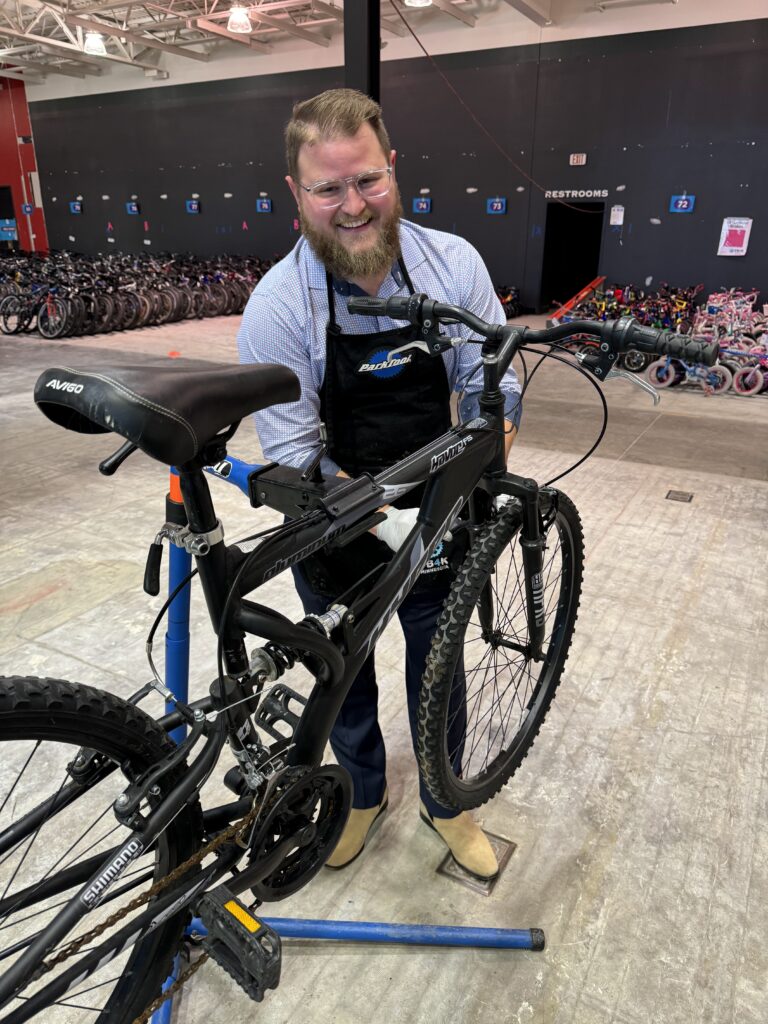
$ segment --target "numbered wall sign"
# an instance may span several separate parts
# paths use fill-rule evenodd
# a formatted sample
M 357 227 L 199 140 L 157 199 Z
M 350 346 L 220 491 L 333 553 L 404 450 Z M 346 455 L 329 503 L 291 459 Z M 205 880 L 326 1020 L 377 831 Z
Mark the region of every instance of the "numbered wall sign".
M 691 213 L 694 211 L 696 195 L 673 195 L 670 200 L 669 212 L 674 213 Z
M 256 213 L 272 213 L 272 200 L 269 198 L 261 198 L 256 200 Z
M 431 214 L 431 205 L 432 201 L 431 197 L 419 197 L 412 200 L 412 212 L 416 214 Z
M 199 200 L 195 199 L 191 199 L 185 201 L 186 212 L 189 214 L 200 214 L 200 204 Z
M 140 211 L 139 204 L 135 201 L 128 201 L 125 205 L 127 214 L 132 215 L 138 215 Z
M 83 205 L 81 201 L 71 201 L 69 204 L 70 212 L 71 214 L 78 215 L 82 214 Z
M 32 214 L 34 210 L 34 205 L 29 203 L 24 203 L 21 208 L 23 214 L 28 215 Z
M 486 213 L 490 215 L 500 215 L 506 213 L 507 200 L 503 197 L 497 197 L 495 198 L 490 198 L 486 200 Z

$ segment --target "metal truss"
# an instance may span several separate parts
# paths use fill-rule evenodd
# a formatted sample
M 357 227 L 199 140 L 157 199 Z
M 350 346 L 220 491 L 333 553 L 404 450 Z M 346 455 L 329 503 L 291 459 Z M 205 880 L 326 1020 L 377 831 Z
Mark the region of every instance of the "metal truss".
M 82 78 L 100 74 L 104 67 L 116 63 L 135 68 L 148 77 L 165 78 L 169 76 L 167 56 L 203 63 L 218 47 L 245 46 L 256 54 L 272 52 L 297 40 L 328 48 L 334 35 L 343 31 L 344 0 L 235 0 L 248 7 L 253 28 L 250 34 L 233 34 L 226 27 L 232 0 L 102 0 L 0 0 L 0 77 L 38 83 L 51 74 Z M 409 34 L 397 12 L 401 12 L 416 26 L 449 18 L 472 28 L 487 11 L 498 7 L 498 0 L 434 0 L 431 8 L 418 10 L 403 6 L 402 0 L 382 0 L 381 32 L 403 37 Z M 99 32 L 107 52 L 100 56 L 83 53 L 86 32 Z

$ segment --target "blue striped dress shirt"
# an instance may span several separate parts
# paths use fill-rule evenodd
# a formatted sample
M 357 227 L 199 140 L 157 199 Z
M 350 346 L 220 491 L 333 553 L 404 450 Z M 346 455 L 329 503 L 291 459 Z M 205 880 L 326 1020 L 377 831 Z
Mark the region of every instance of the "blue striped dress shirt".
M 326 357 L 326 325 L 329 318 L 325 268 L 303 236 L 291 252 L 260 279 L 246 306 L 238 335 L 239 356 L 242 363 L 279 363 L 295 371 L 302 387 L 299 401 L 272 406 L 255 414 L 256 427 L 266 459 L 302 469 L 309 463 L 320 445 L 320 389 L 324 378 Z M 400 220 L 401 255 L 416 292 L 426 293 L 430 298 L 464 307 L 490 323 L 505 323 L 503 310 L 479 253 L 463 238 Z M 463 421 L 477 415 L 482 379 L 479 345 L 465 345 L 442 354 L 451 390 L 461 393 L 458 410 Z M 335 317 L 344 335 L 386 331 L 404 324 L 385 318 L 352 315 L 346 309 L 347 296 L 366 294 L 352 283 L 334 281 Z M 520 417 L 520 384 L 511 367 L 503 380 L 507 418 L 517 423 Z M 382 298 L 409 293 L 397 263 L 377 293 Z M 442 331 L 452 337 L 472 338 L 472 331 L 461 325 L 447 325 Z M 327 456 L 321 464 L 324 474 L 336 474 L 340 468 Z

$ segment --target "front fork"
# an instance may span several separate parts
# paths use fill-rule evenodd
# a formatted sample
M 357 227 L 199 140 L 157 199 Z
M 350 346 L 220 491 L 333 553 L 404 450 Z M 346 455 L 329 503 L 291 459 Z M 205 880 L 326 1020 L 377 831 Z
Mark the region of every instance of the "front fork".
M 544 551 L 546 543 L 541 521 L 538 484 L 534 480 L 507 474 L 485 480 L 484 486 L 491 495 L 508 495 L 520 500 L 522 515 L 520 538 L 524 574 L 525 596 L 525 606 L 529 641 L 525 647 L 505 640 L 504 645 L 519 650 L 529 659 L 540 661 L 543 656 L 545 620 L 543 572 Z M 483 633 L 493 633 L 495 629 L 504 627 L 493 622 L 492 590 L 490 584 L 483 589 L 478 602 L 478 611 Z

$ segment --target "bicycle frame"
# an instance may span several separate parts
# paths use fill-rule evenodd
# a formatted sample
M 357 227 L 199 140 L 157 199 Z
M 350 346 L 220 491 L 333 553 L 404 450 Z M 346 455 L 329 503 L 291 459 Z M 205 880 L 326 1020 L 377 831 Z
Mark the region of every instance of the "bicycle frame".
M 301 474 L 272 465 L 254 466 L 226 457 L 211 466 L 202 461 L 178 469 L 188 523 L 191 532 L 217 538 L 196 563 L 214 631 L 220 636 L 228 675 L 212 684 L 210 698 L 197 703 L 193 731 L 172 757 L 181 761 L 205 733 L 204 745 L 177 785 L 145 819 L 135 817 L 152 779 L 128 788 L 114 806 L 117 819 L 133 829 L 125 842 L 90 872 L 81 889 L 43 934 L 39 935 L 0 981 L 0 1005 L 12 994 L 17 984 L 97 905 L 134 860 L 152 846 L 182 804 L 188 800 L 212 772 L 227 740 L 237 757 L 256 736 L 250 716 L 259 696 L 247 678 L 249 664 L 243 633 L 252 634 L 311 656 L 317 680 L 288 747 L 281 751 L 284 767 L 319 764 L 337 714 L 357 673 L 437 545 L 449 531 L 478 485 L 490 496 L 502 494 L 518 497 L 524 505 L 521 539 L 526 575 L 531 656 L 541 658 L 544 624 L 541 579 L 543 552 L 538 503 L 540 494 L 536 482 L 506 474 L 503 452 L 503 398 L 497 386 L 514 352 L 517 335 L 510 330 L 500 347 L 484 354 L 485 385 L 480 416 L 451 430 L 372 479 L 368 474 L 353 480 L 335 478 L 320 485 L 291 486 Z M 342 637 L 339 643 L 243 596 L 327 544 L 363 533 L 381 506 L 421 486 L 426 485 L 415 525 L 405 542 L 367 591 L 351 596 L 342 621 Z M 241 487 L 255 505 L 264 504 L 301 517 L 274 538 L 267 539 L 247 557 L 253 560 L 241 582 L 232 571 L 233 549 L 225 546 L 204 470 Z M 192 902 L 202 887 L 224 877 L 246 851 L 238 849 L 177 894 L 166 910 L 165 901 L 134 920 L 130 934 L 120 932 L 37 995 L 58 997 L 74 982 L 140 939 L 161 920 Z M 274 864 L 257 864 L 237 876 L 232 892 L 242 891 L 273 870 Z M 183 720 L 177 711 L 161 720 L 168 731 Z M 243 813 L 242 801 L 230 806 L 236 818 Z M 282 479 L 270 479 L 277 469 L 283 469 Z M 238 581 L 233 609 L 231 590 Z
M 418 576 L 435 547 L 458 520 L 459 513 L 479 484 L 490 495 L 504 494 L 519 498 L 524 509 L 521 539 L 526 578 L 530 583 L 527 602 L 530 656 L 540 659 L 543 639 L 543 607 L 540 582 L 543 555 L 538 508 L 539 492 L 536 482 L 509 474 L 483 479 L 500 437 L 487 420 L 479 417 L 450 431 L 374 478 L 363 477 L 353 481 L 334 480 L 320 501 L 334 511 L 335 519 L 310 513 L 296 531 L 263 543 L 241 590 L 250 591 L 329 543 L 343 541 L 345 532 L 358 536 L 357 525 L 367 523 L 381 505 L 426 484 L 416 523 L 405 543 L 384 568 L 353 588 L 349 596 L 341 595 L 335 604 L 345 609 L 342 625 L 344 654 L 314 688 L 294 734 L 288 758 L 289 764 L 316 764 L 320 760 L 337 713 L 357 673 Z M 238 627 L 272 641 L 300 645 L 306 640 L 306 629 L 275 618 L 275 612 L 243 600 L 234 617 Z M 273 507 L 289 512 L 291 499 L 278 492 L 285 484 L 268 485 L 269 468 L 228 458 L 208 471 L 251 495 L 254 486 L 266 498 L 277 492 Z M 209 591 L 217 588 L 217 580 L 202 558 L 198 567 Z M 209 604 L 213 622 L 224 595 L 219 592 Z M 326 640 L 314 633 L 314 650 L 322 659 Z

